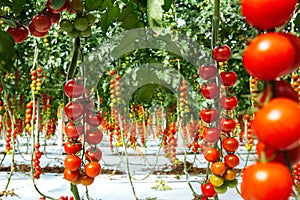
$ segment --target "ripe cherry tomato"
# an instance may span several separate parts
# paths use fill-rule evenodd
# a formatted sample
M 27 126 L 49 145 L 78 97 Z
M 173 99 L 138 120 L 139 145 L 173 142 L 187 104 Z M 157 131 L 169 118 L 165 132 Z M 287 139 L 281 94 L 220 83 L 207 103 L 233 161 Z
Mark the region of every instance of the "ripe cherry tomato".
M 225 95 L 221 97 L 220 100 L 220 105 L 223 109 L 228 110 L 232 110 L 236 108 L 238 104 L 238 101 L 236 97 L 235 96 L 227 97 Z
M 91 111 L 87 111 L 86 114 L 86 120 L 88 124 L 94 127 L 96 127 L 100 125 L 103 119 L 102 114 L 99 112 L 94 113 Z
M 55 24 L 59 22 L 60 18 L 60 13 L 52 13 L 48 8 L 45 13 L 45 15 L 46 15 L 50 18 L 51 24 Z
M 34 29 L 40 32 L 47 32 L 50 28 L 52 24 L 50 19 L 47 15 L 39 14 L 35 16 L 34 16 L 31 22 L 32 25 Z
M 208 83 L 210 84 L 205 85 L 207 84 L 202 85 L 201 88 L 201 94 L 207 99 L 213 99 L 217 97 L 218 95 L 219 89 L 218 91 L 218 86 L 214 83 Z
M 95 131 L 87 131 L 86 134 L 86 141 L 91 145 L 95 145 L 99 144 L 102 140 L 103 138 L 103 134 L 101 130 L 97 130 Z
M 69 80 L 64 84 L 64 91 L 66 95 L 70 98 L 77 98 L 81 96 L 82 96 L 84 88 L 83 84 L 75 82 L 74 78 Z
M 225 173 L 227 168 L 225 164 L 223 162 L 220 161 L 212 163 L 211 168 L 212 173 L 216 175 L 221 176 Z
M 223 176 L 225 179 L 225 180 L 230 181 L 234 180 L 236 177 L 236 171 L 233 169 L 228 168 L 225 172 Z
M 203 134 L 203 138 L 205 142 L 208 142 L 213 143 L 217 142 L 220 137 L 220 130 L 218 128 L 214 127 L 212 127 L 204 129 Z
M 222 62 L 226 61 L 230 58 L 231 52 L 231 50 L 229 46 L 227 45 L 222 45 L 224 46 L 219 46 L 215 47 L 212 51 L 212 57 L 218 62 Z
M 225 86 L 232 86 L 236 83 L 237 79 L 238 78 L 236 73 L 233 71 L 228 72 L 224 71 L 223 70 L 220 74 L 220 78 L 221 84 L 223 84 Z
M 202 65 L 199 69 L 199 75 L 202 79 L 206 80 L 210 80 L 215 77 L 216 77 L 218 70 L 216 67 L 217 66 L 212 65 L 214 66 L 210 66 Z
M 300 145 L 292 149 L 286 151 L 287 155 L 289 160 L 287 162 L 287 159 L 285 155 L 285 151 L 281 151 L 277 149 L 274 147 L 269 146 L 260 141 L 259 140 L 256 146 L 256 154 L 257 154 L 259 159 L 263 158 L 262 157 L 262 153 L 264 153 L 265 157 L 267 160 L 268 161 L 274 161 L 279 162 L 285 165 L 289 164 L 287 163 L 290 162 L 292 166 L 293 165 L 297 164 L 300 159 Z
M 102 152 L 99 148 L 95 147 L 96 148 L 90 148 L 86 150 L 85 154 L 86 160 L 90 161 L 88 162 L 94 161 L 99 162 L 101 160 L 102 156 Z
M 214 187 L 210 182 L 206 183 L 202 183 L 201 186 L 201 191 L 204 196 L 209 197 L 214 197 L 216 194 Z
M 85 174 L 81 174 L 79 178 L 79 181 L 82 185 L 87 186 L 91 185 L 94 181 L 94 177 L 90 177 Z
M 238 166 L 239 162 L 239 160 L 240 160 L 238 156 L 234 154 L 227 154 L 224 158 L 224 162 L 226 166 L 230 168 L 234 168 L 234 167 Z
M 78 141 L 74 142 L 68 141 L 64 144 L 64 149 L 65 151 L 68 155 L 75 154 L 81 150 L 82 148 L 82 143 Z
M 241 3 L 241 10 L 244 17 L 247 22 L 248 23 L 252 26 L 261 30 L 266 29 L 273 29 L 273 28 L 281 26 L 287 22 L 291 17 L 296 7 L 297 1 L 298 0 L 275 0 L 277 1 L 269 0 L 265 0 L 261 1 L 255 0 L 242 0 Z
M 207 147 L 209 148 L 204 149 L 204 153 L 203 151 L 204 157 L 205 159 L 210 162 L 214 162 L 218 160 L 219 158 L 219 151 L 215 148 Z
M 205 108 L 201 110 L 200 115 L 201 119 L 205 122 L 207 123 L 211 123 L 215 122 L 218 117 L 219 116 L 218 111 L 216 108 L 206 109 Z
M 64 10 L 69 6 L 69 0 L 66 0 L 64 4 L 59 8 L 55 8 L 55 10 L 52 5 L 52 1 L 51 0 L 47 0 L 46 6 L 49 10 L 51 13 L 60 13 Z
M 95 177 L 99 175 L 101 171 L 101 165 L 97 162 L 91 161 L 93 162 L 90 162 L 86 165 L 84 169 L 85 169 L 86 176 L 87 174 L 90 177 Z
M 73 155 L 69 155 L 65 158 L 64 162 L 65 168 L 71 171 L 78 171 L 76 170 L 80 169 L 81 165 L 81 159 L 77 156 Z
M 298 94 L 293 88 L 290 83 L 284 80 L 276 80 L 274 81 L 276 92 L 276 97 L 283 97 L 288 98 L 295 101 L 296 102 L 298 102 Z M 263 93 L 258 96 L 257 100 L 263 104 L 268 102 L 265 102 L 269 99 L 273 98 L 272 84 L 268 84 L 267 88 L 265 89 Z
M 80 171 L 79 170 L 73 171 L 71 171 L 67 169 L 65 169 L 64 172 L 64 178 L 69 181 L 71 182 L 75 182 L 79 179 L 80 175 Z
M 25 25 L 21 25 L 21 26 L 15 28 L 11 27 L 8 28 L 7 31 L 14 39 L 15 42 L 18 43 L 22 43 L 27 37 L 29 33 L 28 29 Z
M 246 200 L 254 199 L 261 200 L 266 199 L 287 200 L 292 192 L 293 180 L 291 173 L 287 167 L 279 163 L 273 162 L 267 163 L 257 163 L 249 166 L 245 168 L 242 175 L 241 192 L 242 197 Z
M 29 30 L 31 34 L 32 35 L 39 38 L 42 37 L 46 36 L 48 33 L 48 31 L 44 32 L 37 31 L 34 27 L 32 23 L 29 23 Z
M 78 119 L 83 115 L 84 109 L 82 104 L 78 103 L 76 103 L 71 101 L 67 103 L 64 108 L 64 111 L 66 115 L 69 119 L 74 121 Z
M 292 42 L 285 34 L 281 33 L 277 33 L 269 32 L 271 33 L 261 34 L 254 38 L 245 50 L 243 54 L 243 62 L 245 70 L 252 76 L 254 76 L 262 80 L 272 80 L 276 78 L 290 73 L 295 70 L 295 64 L 298 60 L 297 50 Z
M 219 123 L 219 129 L 220 127 L 221 131 L 228 133 L 232 132 L 232 130 L 233 132 L 236 126 L 236 122 L 231 118 L 220 118 L 218 125 Z
M 74 122 L 70 121 L 65 125 L 65 132 L 68 138 L 71 139 L 77 139 L 82 133 L 83 135 L 84 128 L 83 130 L 83 126 L 75 126 Z
M 281 150 L 294 148 L 299 145 L 300 135 L 300 109 L 298 103 L 286 98 L 280 98 L 282 97 L 273 99 L 267 104 L 260 109 L 256 114 L 252 124 L 252 128 L 254 131 L 258 139 L 265 143 L 266 145 L 273 146 Z
M 235 152 L 238 148 L 238 146 L 239 144 L 237 139 L 232 137 L 233 138 L 228 138 L 230 137 L 223 139 L 222 142 L 222 147 L 228 152 Z

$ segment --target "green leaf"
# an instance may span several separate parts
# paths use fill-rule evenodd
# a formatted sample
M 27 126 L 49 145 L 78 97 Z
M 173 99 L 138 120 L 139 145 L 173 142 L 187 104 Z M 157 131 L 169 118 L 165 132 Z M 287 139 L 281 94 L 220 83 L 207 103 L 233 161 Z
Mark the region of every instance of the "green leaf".
M 61 8 L 65 3 L 66 0 L 52 0 L 52 8 L 55 9 Z
M 120 22 L 127 18 L 127 16 L 133 13 L 134 9 L 132 4 L 128 4 L 127 6 L 126 4 L 126 7 L 122 9 L 122 11 L 118 17 L 118 19 Z
M 17 26 L 17 24 L 15 23 L 16 22 L 10 19 L 1 18 L 3 19 L 1 20 L 10 26 L 14 28 L 18 27 Z
M 300 30 L 300 13 L 298 13 L 295 19 L 295 27 L 299 29 L 297 30 Z
M 147 8 L 148 22 L 150 27 L 154 28 L 158 27 L 162 27 L 162 19 L 163 11 L 162 6 L 164 2 L 162 1 L 164 0 L 148 0 L 147 3 Z
M 110 23 L 111 24 L 115 19 L 116 21 L 116 19 L 120 13 L 120 8 L 118 7 L 113 7 L 109 9 L 108 12 L 108 19 Z
M 15 43 L 14 40 L 10 34 L 5 31 L 1 31 L 0 29 L 0 42 L 1 40 L 0 47 L 0 70 L 11 72 L 13 68 L 13 64 L 15 59 L 15 52 L 14 47 Z
M 104 0 L 86 0 L 85 3 L 85 8 L 87 11 L 91 11 L 96 10 L 101 7 L 102 3 L 103 5 Z
M 122 22 L 121 27 L 128 30 L 141 27 L 143 26 L 142 22 L 140 22 L 137 15 L 133 13 L 133 14 L 128 15 L 125 19 L 122 20 Z
M 20 14 L 23 10 L 26 3 L 26 0 L 13 0 L 12 3 L 12 10 L 13 10 L 15 14 Z
M 0 1 L 0 6 L 6 6 L 11 7 L 12 5 L 12 3 L 8 0 L 4 0 Z
M 163 10 L 167 12 L 168 10 L 169 12 L 169 8 L 170 9 L 172 4 L 172 0 L 164 0 L 164 5 L 162 6 Z

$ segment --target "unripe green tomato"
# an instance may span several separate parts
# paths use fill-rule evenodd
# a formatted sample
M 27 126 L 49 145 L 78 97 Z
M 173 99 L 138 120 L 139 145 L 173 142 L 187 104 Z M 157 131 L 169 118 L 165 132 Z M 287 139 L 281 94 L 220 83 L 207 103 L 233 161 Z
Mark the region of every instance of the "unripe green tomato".
M 73 26 L 72 22 L 66 19 L 62 19 L 64 20 L 61 20 L 60 25 L 61 30 L 62 30 L 68 33 L 72 31 L 74 27 Z
M 74 22 L 74 28 L 79 31 L 83 31 L 87 29 L 88 27 L 88 22 L 86 18 L 82 17 L 77 17 Z

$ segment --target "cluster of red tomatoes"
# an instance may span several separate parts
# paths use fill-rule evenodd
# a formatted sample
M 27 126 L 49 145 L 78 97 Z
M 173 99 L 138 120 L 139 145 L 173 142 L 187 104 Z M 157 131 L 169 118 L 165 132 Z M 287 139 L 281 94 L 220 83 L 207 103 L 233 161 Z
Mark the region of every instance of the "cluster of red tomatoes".
M 299 117 L 300 111 L 298 100 L 289 83 L 279 80 L 280 76 L 288 75 L 299 67 L 300 63 L 300 41 L 295 35 L 285 32 L 275 32 L 276 28 L 284 25 L 292 16 L 297 4 L 297 0 L 263 0 L 259 1 L 251 0 L 243 0 L 241 3 L 241 9 L 246 21 L 252 26 L 260 30 L 262 32 L 252 40 L 243 53 L 243 64 L 245 69 L 250 75 L 255 77 L 259 80 L 265 81 L 267 87 L 258 101 L 263 104 L 259 110 L 255 113 L 252 125 L 252 128 L 259 142 L 257 146 L 258 162 L 245 168 L 242 175 L 241 192 L 242 197 L 246 200 L 255 199 L 259 200 L 270 199 L 287 200 L 292 193 L 293 181 L 291 170 L 287 167 L 287 163 L 292 163 L 299 160 L 300 136 L 300 121 Z M 291 88 L 286 90 L 281 88 Z
M 60 13 L 66 9 L 70 9 L 69 4 L 69 0 L 66 0 L 64 5 L 62 7 L 54 9 L 52 5 L 52 1 L 48 0 L 46 4 L 45 9 L 40 13 L 34 16 L 27 27 L 26 25 L 20 23 L 16 25 L 18 26 L 16 27 L 8 27 L 7 32 L 15 39 L 13 40 L 17 43 L 21 43 L 28 37 L 29 33 L 30 32 L 32 36 L 38 37 L 42 37 L 47 35 L 49 30 L 53 24 L 55 24 L 59 22 L 60 18 Z
M 66 82 L 64 86 L 64 92 L 72 100 L 65 105 L 64 110 L 65 114 L 69 120 L 65 126 L 65 133 L 67 137 L 67 140 L 64 145 L 64 151 L 68 154 L 64 161 L 65 170 L 64 171 L 64 178 L 74 184 L 80 184 L 87 186 L 94 182 L 94 178 L 100 174 L 101 170 L 101 166 L 99 162 L 102 157 L 102 152 L 97 146 L 102 140 L 103 134 L 99 127 L 102 121 L 102 113 L 94 111 L 93 102 L 89 98 L 89 97 L 84 90 L 84 85 L 71 79 Z M 86 141 L 90 146 L 84 153 L 85 143 Z
M 42 175 L 42 170 L 40 164 L 40 159 L 43 154 L 39 149 L 40 148 L 40 144 L 38 143 L 36 144 L 35 145 L 34 156 L 32 162 L 33 162 L 34 172 L 33 177 L 36 179 L 40 178 L 41 173 Z
M 165 130 L 164 130 L 162 134 L 163 134 L 163 139 L 162 146 L 164 150 L 166 156 L 174 163 L 176 160 L 176 154 L 177 140 L 178 140 L 176 137 L 176 122 L 172 122 L 170 123 L 169 123 Z
M 239 157 L 233 153 L 238 149 L 239 142 L 235 137 L 234 131 L 236 127 L 236 122 L 231 116 L 232 111 L 238 106 L 238 100 L 232 93 L 231 87 L 234 86 L 237 80 L 237 74 L 232 71 L 222 70 L 218 76 L 218 69 L 213 65 L 211 66 L 200 66 L 199 73 L 200 77 L 207 82 L 201 87 L 201 92 L 204 97 L 209 100 L 215 100 L 207 108 L 203 108 L 200 113 L 201 120 L 205 123 L 203 131 L 202 130 L 203 142 L 207 145 L 201 145 L 204 146 L 210 145 L 203 150 L 204 157 L 207 161 L 212 163 L 210 168 L 212 173 L 207 181 L 206 179 L 201 185 L 201 189 L 202 195 L 194 198 L 206 199 L 210 197 L 214 197 L 217 193 L 221 194 L 226 192 L 228 187 L 234 187 L 237 185 L 236 172 L 234 169 L 239 163 Z M 224 45 L 213 48 L 212 56 L 217 63 L 219 67 L 223 66 L 231 56 L 231 50 L 228 45 Z M 223 147 L 219 149 L 215 143 L 221 138 Z M 221 91 L 216 82 L 216 78 L 219 78 L 221 85 L 220 84 Z M 223 111 L 219 113 L 218 109 L 214 106 L 218 106 L 218 104 Z M 228 153 L 223 158 L 222 148 Z M 220 96 L 220 101 L 216 102 L 215 99 Z
M 295 166 L 294 164 L 293 170 L 294 178 L 296 182 L 296 188 L 299 192 L 300 188 L 300 160 Z

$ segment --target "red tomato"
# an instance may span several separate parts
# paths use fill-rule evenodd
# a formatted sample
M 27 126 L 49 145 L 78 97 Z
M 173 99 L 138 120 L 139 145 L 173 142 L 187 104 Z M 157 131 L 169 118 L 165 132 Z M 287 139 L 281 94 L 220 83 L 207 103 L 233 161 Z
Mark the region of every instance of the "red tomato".
M 7 31 L 14 39 L 15 42 L 17 43 L 21 43 L 27 38 L 29 33 L 28 29 L 25 25 L 21 25 L 21 26 L 15 28 L 11 27 L 8 28 Z
M 79 181 L 82 185 L 87 186 L 91 185 L 94 181 L 94 177 L 90 177 L 85 174 L 82 174 L 81 176 L 80 174 Z
M 245 69 L 250 75 L 262 80 L 272 80 L 276 78 L 290 73 L 295 70 L 295 63 L 299 60 L 295 46 L 285 34 L 280 33 L 268 32 L 270 33 L 262 34 L 258 35 L 248 46 L 245 50 L 243 54 L 243 64 Z
M 102 152 L 99 148 L 95 147 L 96 148 L 90 148 L 86 150 L 85 154 L 86 160 L 90 161 L 88 162 L 94 161 L 99 162 L 101 160 L 102 156 Z
M 299 55 L 300 53 L 300 39 L 296 36 L 290 33 L 286 32 L 285 32 L 281 34 L 285 35 L 290 41 L 291 41 L 294 46 L 296 50 L 296 55 Z M 300 64 L 300 57 L 298 56 L 296 56 L 297 58 L 295 62 L 294 69 L 296 70 Z
M 256 146 L 256 152 L 260 160 L 262 157 L 262 153 L 263 151 L 268 162 L 269 161 L 274 161 L 282 163 L 282 164 L 287 165 L 287 159 L 285 155 L 285 151 L 281 151 L 277 149 L 274 147 L 269 146 L 260 141 L 259 141 Z M 292 149 L 286 151 L 286 152 L 288 156 L 289 162 L 293 165 L 297 164 L 300 159 L 300 145 Z
M 46 32 L 50 29 L 51 25 L 52 25 L 51 20 L 47 15 L 39 14 L 37 15 L 35 15 L 32 20 L 31 23 L 35 30 L 36 30 L 40 32 Z
M 292 100 L 296 102 L 298 102 L 298 94 L 293 88 L 290 83 L 284 80 L 275 80 L 274 82 L 276 90 L 276 97 L 284 97 Z M 270 84 L 269 84 L 262 94 L 259 95 L 257 99 L 260 103 L 264 104 L 265 103 L 273 97 L 272 85 Z
M 201 191 L 204 196 L 209 197 L 214 197 L 216 194 L 216 192 L 213 185 L 209 182 L 207 183 L 202 183 L 201 186 Z
M 45 16 L 46 15 L 50 18 L 51 24 L 55 24 L 59 22 L 60 18 L 60 13 L 54 13 L 47 9 L 45 12 Z
M 207 84 L 201 86 L 201 94 L 207 99 L 213 99 L 217 97 L 218 95 L 219 90 L 217 85 L 215 83 L 211 83 L 209 84 L 205 85 Z
M 67 103 L 64 108 L 64 111 L 66 115 L 69 119 L 74 121 L 78 119 L 83 115 L 84 109 L 82 104 L 78 103 L 76 103 L 71 101 Z
M 209 147 L 203 150 L 205 151 L 203 152 L 204 156 L 205 159 L 210 162 L 214 162 L 218 160 L 219 158 L 219 151 L 215 148 L 211 148 Z
M 64 4 L 59 8 L 55 8 L 55 10 L 52 5 L 52 1 L 51 0 L 47 0 L 46 6 L 50 11 L 52 13 L 60 13 L 64 10 L 69 6 L 69 0 L 66 0 Z
M 234 168 L 234 167 L 238 166 L 239 162 L 239 160 L 240 160 L 238 156 L 234 154 L 227 154 L 224 158 L 224 162 L 226 166 L 230 168 Z
M 86 120 L 88 124 L 94 127 L 96 127 L 100 125 L 103 119 L 102 114 L 99 112 L 93 113 L 93 112 L 89 110 L 89 111 L 86 112 Z
M 296 7 L 297 0 L 275 0 L 277 1 L 271 0 L 241 0 L 241 9 L 242 13 L 245 18 L 246 22 L 252 26 L 261 30 L 268 29 L 272 29 L 281 26 L 287 22 L 291 17 Z
M 219 116 L 218 111 L 216 108 L 213 108 L 209 109 L 202 109 L 200 113 L 200 116 L 203 121 L 207 123 L 211 123 L 215 122 L 218 117 Z
M 235 138 L 226 138 L 222 140 L 222 147 L 228 152 L 235 152 L 238 148 L 239 143 L 237 139 Z
M 82 143 L 78 141 L 74 142 L 68 141 L 64 144 L 64 149 L 65 151 L 68 155 L 75 154 L 81 150 L 82 148 Z
M 220 105 L 223 109 L 228 110 L 233 110 L 237 107 L 238 103 L 238 101 L 236 97 L 234 96 L 229 97 L 223 96 L 220 99 Z
M 69 155 L 65 158 L 64 163 L 65 168 L 71 171 L 78 171 L 76 170 L 80 169 L 81 165 L 81 159 L 77 156 L 73 155 Z
M 87 131 L 86 134 L 86 141 L 91 145 L 95 145 L 99 144 L 102 140 L 103 138 L 103 134 L 101 130 L 96 130 L 98 131 Z
M 204 129 L 203 133 L 203 137 L 205 142 L 209 142 L 212 143 L 217 142 L 220 137 L 220 130 L 218 128 L 214 127 L 209 127 L 211 128 Z
M 229 46 L 227 45 L 223 45 L 225 46 L 221 46 L 215 47 L 212 51 L 212 55 L 214 59 L 218 62 L 222 62 L 226 61 L 230 58 L 231 52 L 231 50 Z
M 293 148 L 299 145 L 300 135 L 300 109 L 298 103 L 286 98 L 280 98 L 282 97 L 273 99 L 267 104 L 260 109 L 256 114 L 252 124 L 252 128 L 254 131 L 258 139 L 270 146 L 273 146 L 281 150 Z
M 233 131 L 234 131 L 235 127 L 236 127 L 236 123 L 233 119 L 229 118 L 220 118 L 219 123 L 219 128 L 224 132 L 229 133 Z
M 219 162 L 214 162 L 211 166 L 211 170 L 213 174 L 220 176 L 221 176 L 225 173 L 227 168 L 225 164 L 223 162 L 217 161 Z
M 291 174 L 288 168 L 280 163 L 272 162 L 267 163 L 257 163 L 249 166 L 245 168 L 242 175 L 241 192 L 242 197 L 246 200 L 254 199 L 257 200 L 273 199 L 280 200 L 287 200 L 292 192 L 293 183 L 293 179 Z
M 32 23 L 29 23 L 29 30 L 31 34 L 32 35 L 39 38 L 42 37 L 46 36 L 48 33 L 48 31 L 44 32 L 42 32 L 38 31 L 34 28 Z
M 75 80 L 71 79 L 67 81 L 64 85 L 64 91 L 66 95 L 70 98 L 77 98 L 81 96 L 82 96 L 82 95 L 84 88 L 83 84 L 75 82 Z
M 91 177 L 95 177 L 99 175 L 101 171 L 101 165 L 97 162 L 91 161 L 93 162 L 89 162 L 85 167 L 85 172 L 87 176 Z
M 232 86 L 236 83 L 237 79 L 238 78 L 236 73 L 233 71 L 228 72 L 222 71 L 220 74 L 220 78 L 221 84 L 223 84 L 225 86 Z
M 232 169 L 228 168 L 225 172 L 223 176 L 225 179 L 225 180 L 230 181 L 234 180 L 236 177 L 236 171 Z
M 199 69 L 199 75 L 202 79 L 207 80 L 209 80 L 215 77 L 216 77 L 218 70 L 216 67 L 217 66 L 212 65 L 214 66 L 210 66 L 202 65 Z
M 71 139 L 77 139 L 82 133 L 83 135 L 84 128 L 83 130 L 83 126 L 75 126 L 74 122 L 71 121 L 69 122 L 65 125 L 65 132 L 68 138 Z
M 69 181 L 72 182 L 74 182 L 78 180 L 80 175 L 80 171 L 79 170 L 73 171 L 71 171 L 67 169 L 65 169 L 64 172 L 64 178 Z

